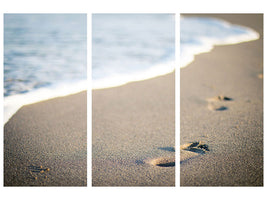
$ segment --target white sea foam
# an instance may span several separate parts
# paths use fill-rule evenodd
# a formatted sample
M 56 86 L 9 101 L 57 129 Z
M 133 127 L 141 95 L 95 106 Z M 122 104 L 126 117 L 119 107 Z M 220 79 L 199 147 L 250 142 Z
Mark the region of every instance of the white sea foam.
M 122 74 L 118 73 L 118 74 L 115 73 L 107 78 L 99 79 L 92 82 L 92 88 L 95 89 L 100 89 L 114 87 L 126 84 L 127 83 L 137 81 L 144 80 L 152 78 L 166 74 L 172 72 L 175 68 L 175 62 L 173 61 L 169 61 L 169 62 L 158 64 L 150 67 L 141 71 L 136 71 L 132 73 Z
M 4 123 L 8 122 L 8 121 L 22 106 L 53 98 L 58 97 L 64 96 L 76 93 L 83 91 L 87 89 L 87 81 L 83 80 L 83 81 L 64 83 L 62 83 L 48 87 L 36 89 L 24 94 L 18 94 L 10 96 L 5 97 L 4 100 Z
M 181 68 L 185 67 L 189 64 L 194 61 L 194 56 L 198 54 L 211 51 L 215 45 L 222 45 L 235 44 L 255 40 L 259 38 L 259 34 L 255 31 L 250 28 L 242 26 L 231 24 L 225 21 L 217 19 L 212 18 L 200 17 L 181 17 L 180 30 L 181 30 L 180 39 L 180 66 Z

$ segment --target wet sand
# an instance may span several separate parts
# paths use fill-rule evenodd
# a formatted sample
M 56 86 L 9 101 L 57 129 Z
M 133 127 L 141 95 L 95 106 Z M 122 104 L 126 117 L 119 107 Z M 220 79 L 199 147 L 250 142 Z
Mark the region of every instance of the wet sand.
M 92 186 L 175 186 L 175 180 L 175 104 L 174 100 L 175 96 L 175 77 L 173 73 L 148 80 L 130 83 L 119 87 L 97 90 L 93 90 L 92 95 Z
M 196 15 L 200 16 L 216 17 L 232 23 L 249 27 L 257 31 L 261 35 L 259 40 L 252 41 L 233 45 L 222 46 L 218 46 L 208 53 L 201 54 L 195 57 L 195 61 L 185 68 L 181 69 L 180 118 L 181 122 L 180 133 L 181 155 L 180 182 L 181 186 L 263 186 L 263 37 L 263 16 L 254 14 L 248 15 L 225 15 L 221 14 L 215 15 Z M 192 144 L 199 141 L 208 147 L 208 150 L 198 147 L 188 147 Z
M 86 92 L 82 92 L 77 94 L 57 98 L 22 107 L 4 126 L 4 185 L 7 186 L 87 186 L 87 101 Z

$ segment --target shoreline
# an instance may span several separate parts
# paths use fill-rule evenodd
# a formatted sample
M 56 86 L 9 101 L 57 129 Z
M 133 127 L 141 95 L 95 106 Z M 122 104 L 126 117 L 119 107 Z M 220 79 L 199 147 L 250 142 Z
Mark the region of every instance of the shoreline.
M 63 97 L 59 97 L 24 106 L 4 125 L 4 186 L 87 186 L 87 99 L 87 92 L 84 91 L 76 94 Z
M 258 32 L 257 32 L 253 29 L 249 27 L 242 25 L 230 23 L 229 21 L 224 20 L 221 18 L 212 17 L 209 15 L 205 15 L 201 17 L 198 18 L 194 15 L 187 15 L 186 18 L 183 14 L 182 16 L 181 23 L 181 27 L 184 22 L 182 21 L 186 21 L 199 20 L 203 18 L 207 21 L 206 24 L 213 22 L 214 23 L 220 23 L 221 27 L 223 25 L 222 31 L 226 30 L 228 26 L 232 29 L 238 29 L 234 31 L 237 32 L 243 32 L 243 34 L 235 35 L 230 36 L 222 38 L 217 38 L 213 35 L 216 33 L 211 33 L 211 35 L 210 39 L 204 36 L 205 40 L 202 45 L 190 45 L 191 47 L 190 49 L 191 53 L 181 54 L 180 63 L 180 68 L 183 68 L 187 66 L 195 60 L 195 55 L 211 52 L 215 46 L 219 46 L 232 45 L 251 41 L 258 40 L 260 36 Z M 187 45 L 183 45 L 183 41 L 181 41 L 181 48 L 187 49 L 186 52 L 189 52 L 189 47 L 188 49 Z M 199 36 L 194 36 L 197 38 L 200 40 Z M 201 25 L 198 26 L 203 26 L 202 22 Z M 211 28 L 215 25 L 211 25 L 213 26 L 209 28 Z M 246 33 L 244 33 L 245 31 L 246 29 Z M 186 27 L 189 25 L 185 26 Z
M 86 80 L 82 80 L 75 83 L 74 84 L 68 83 L 55 84 L 48 87 L 44 87 L 36 89 L 33 89 L 33 90 L 26 93 L 21 93 L 8 96 L 4 97 L 4 123 L 5 125 L 8 121 L 22 106 L 29 105 L 48 100 L 60 97 L 62 97 L 79 93 L 86 90 L 87 81 Z
M 263 186 L 263 71 L 263 15 L 251 14 L 204 14 L 194 15 L 188 14 L 188 16 L 198 16 L 212 17 L 222 19 L 234 24 L 246 26 L 255 30 L 260 34 L 260 39 L 256 40 L 232 45 L 216 46 L 211 52 L 200 54 L 195 56 L 195 61 L 180 71 L 181 82 L 180 119 L 180 153 L 181 157 L 180 178 L 180 182 L 181 186 Z M 208 150 L 202 148 L 205 144 Z M 201 147 L 196 143 L 201 142 Z
M 99 81 L 99 80 L 92 81 L 92 90 L 106 89 L 123 86 L 132 83 L 140 81 L 144 81 L 169 74 L 170 73 L 174 72 L 175 68 L 175 62 L 173 61 L 167 61 L 165 62 L 156 64 L 147 69 L 138 72 L 134 72 L 130 75 L 124 75 L 121 77 L 118 75 L 112 78 L 103 79 Z

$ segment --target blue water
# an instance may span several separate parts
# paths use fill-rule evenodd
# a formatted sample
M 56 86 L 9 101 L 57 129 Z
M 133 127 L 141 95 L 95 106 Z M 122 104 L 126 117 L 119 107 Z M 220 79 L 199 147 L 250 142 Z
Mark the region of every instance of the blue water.
M 201 17 L 181 17 L 180 22 L 180 67 L 185 67 L 189 64 L 194 60 L 194 56 L 200 53 L 209 52 L 216 45 L 222 45 L 233 44 L 259 39 L 259 34 L 253 30 L 247 27 L 231 24 L 225 21 L 213 18 Z
M 175 17 L 171 14 L 93 14 L 92 19 L 92 80 L 93 88 L 102 88 L 116 86 L 133 81 L 146 79 L 170 72 L 174 70 L 175 50 Z
M 87 59 L 87 18 L 86 14 L 4 14 L 4 105 L 5 121 L 22 105 L 45 99 L 51 97 L 63 95 L 80 90 L 85 87 L 87 68 L 86 57 Z

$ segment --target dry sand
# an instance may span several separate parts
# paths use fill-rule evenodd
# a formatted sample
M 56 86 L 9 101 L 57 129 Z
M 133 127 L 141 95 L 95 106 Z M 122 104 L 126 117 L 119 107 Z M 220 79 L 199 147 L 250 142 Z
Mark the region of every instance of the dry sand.
M 127 84 L 123 86 L 113 88 L 97 90 L 93 90 L 92 95 L 92 186 L 175 186 L 175 91 L 175 80 L 174 73 L 166 75 L 147 80 Z
M 209 150 L 202 153 L 185 150 L 181 150 L 181 155 L 180 182 L 181 186 L 263 186 L 263 180 L 263 74 L 263 15 L 250 14 L 248 15 L 235 15 L 221 14 L 219 15 L 200 15 L 220 18 L 232 23 L 250 27 L 257 31 L 261 36 L 259 40 L 232 45 L 222 46 L 215 47 L 211 52 L 202 54 L 196 56 L 195 61 L 185 68 L 181 69 L 181 90 L 180 121 L 181 125 L 180 134 L 180 144 L 182 145 L 199 141 L 208 146 Z M 217 98 L 219 95 L 223 95 L 232 99 Z
M 86 91 L 72 95 L 53 99 L 22 107 L 4 126 L 4 186 L 86 186 L 87 182 L 87 104 Z

